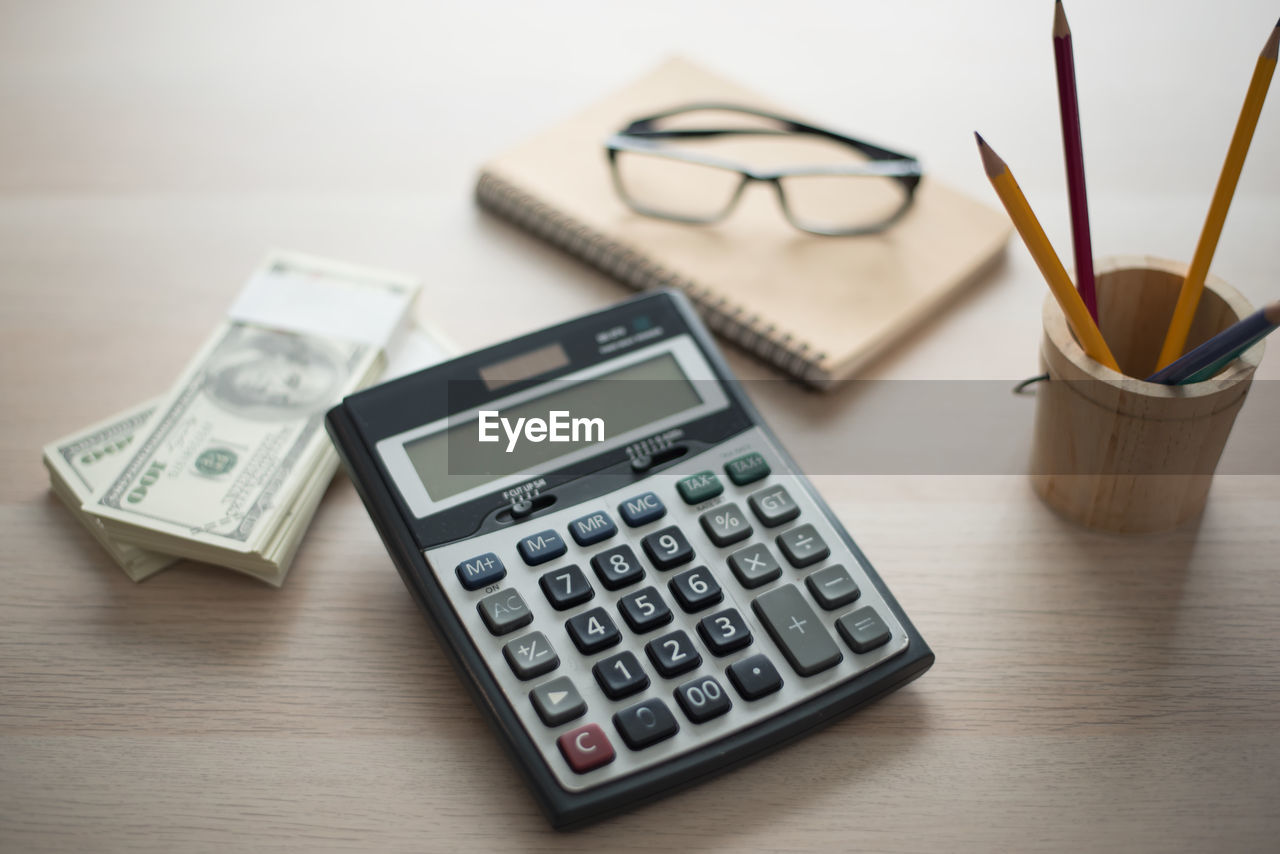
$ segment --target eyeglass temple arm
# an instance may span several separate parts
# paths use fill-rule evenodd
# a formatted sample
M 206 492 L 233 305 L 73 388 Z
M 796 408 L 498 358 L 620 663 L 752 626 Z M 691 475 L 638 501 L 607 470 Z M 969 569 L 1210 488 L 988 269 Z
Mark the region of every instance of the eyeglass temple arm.
M 701 138 L 725 135 L 781 135 L 791 132 L 809 133 L 851 146 L 874 160 L 918 160 L 914 156 L 884 148 L 861 140 L 791 119 L 771 112 L 745 107 L 720 103 L 704 103 L 688 105 L 636 120 L 621 132 L 626 135 L 648 138 Z M 717 128 L 697 129 L 673 129 L 661 130 L 653 127 L 654 123 L 664 118 L 697 110 L 717 110 L 743 113 L 779 122 L 786 130 Z

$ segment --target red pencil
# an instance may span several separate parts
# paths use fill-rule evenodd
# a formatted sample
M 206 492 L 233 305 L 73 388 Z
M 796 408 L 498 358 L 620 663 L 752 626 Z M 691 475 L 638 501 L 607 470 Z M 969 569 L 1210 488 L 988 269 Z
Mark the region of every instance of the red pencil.
M 1071 33 L 1061 1 L 1056 0 L 1053 35 L 1061 120 L 1073 239 L 1073 246 L 1078 291 L 1095 323 L 1098 318 L 1080 124 Z

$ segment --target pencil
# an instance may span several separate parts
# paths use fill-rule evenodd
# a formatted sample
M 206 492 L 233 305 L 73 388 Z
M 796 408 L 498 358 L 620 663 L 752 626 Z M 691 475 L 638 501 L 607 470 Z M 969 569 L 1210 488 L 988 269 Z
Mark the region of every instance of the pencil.
M 1077 90 L 1071 32 L 1061 0 L 1056 0 L 1054 17 L 1053 38 L 1067 183 L 1072 225 L 1073 249 L 1078 291 L 1093 320 L 1097 322 L 1098 314 L 1093 263 Z
M 1006 164 L 990 147 L 980 135 L 975 133 L 985 171 L 1002 203 L 1062 309 L 1077 339 L 1086 353 L 1096 361 L 1119 373 L 1120 369 L 1082 299 L 1073 286 L 1065 269 Z
M 1215 336 L 1149 377 L 1146 381 L 1174 385 L 1198 382 L 1216 375 L 1220 370 L 1275 329 L 1280 325 L 1280 300 L 1250 315 Z
M 1226 217 L 1277 61 L 1278 47 L 1280 43 L 1280 22 L 1276 23 L 1259 56 L 1206 218 L 1196 249 L 1182 286 L 1157 364 L 1158 369 L 1167 366 L 1182 354 L 1213 254 L 1216 248 Z

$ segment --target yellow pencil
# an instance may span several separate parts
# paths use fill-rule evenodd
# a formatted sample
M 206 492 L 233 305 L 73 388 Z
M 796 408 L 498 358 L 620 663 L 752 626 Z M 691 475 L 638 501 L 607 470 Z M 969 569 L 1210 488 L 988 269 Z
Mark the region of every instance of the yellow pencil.
M 1061 307 L 1076 337 L 1087 355 L 1107 367 L 1119 373 L 1120 369 L 1095 323 L 1014 178 L 1004 162 L 979 135 L 975 134 L 986 173 L 1011 219 Z
M 1164 368 L 1182 355 L 1208 272 L 1260 113 L 1272 77 L 1277 64 L 1277 55 L 1280 44 L 1280 22 L 1278 22 L 1260 53 L 1197 246 L 1182 286 L 1157 364 L 1157 368 Z

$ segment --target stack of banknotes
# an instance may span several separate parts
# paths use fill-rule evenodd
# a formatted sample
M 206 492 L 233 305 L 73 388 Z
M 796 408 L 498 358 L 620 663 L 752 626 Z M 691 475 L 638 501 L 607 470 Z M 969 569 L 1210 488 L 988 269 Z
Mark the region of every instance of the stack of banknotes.
M 292 253 L 275 252 L 255 272 L 231 310 L 167 394 L 127 410 L 44 447 L 44 459 L 55 492 L 132 580 L 141 581 L 183 558 L 229 567 L 279 587 L 339 462 L 323 426 L 324 412 L 346 395 L 383 377 L 389 348 L 405 354 L 397 374 L 439 360 L 450 350 L 437 335 L 412 326 L 410 309 L 419 289 L 419 281 L 401 274 L 352 266 Z

